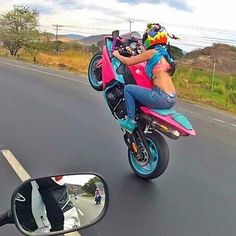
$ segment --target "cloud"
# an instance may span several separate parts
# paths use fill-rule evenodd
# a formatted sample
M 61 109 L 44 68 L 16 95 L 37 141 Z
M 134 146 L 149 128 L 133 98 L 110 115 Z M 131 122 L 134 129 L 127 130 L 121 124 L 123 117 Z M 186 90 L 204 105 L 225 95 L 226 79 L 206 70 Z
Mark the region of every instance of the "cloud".
M 112 16 L 121 14 L 122 12 L 116 9 L 117 8 L 112 8 L 108 3 L 108 6 L 106 6 L 106 4 L 99 2 L 80 0 L 47 0 L 51 5 L 51 9 L 53 5 L 58 12 L 59 10 L 64 11 L 68 11 L 68 10 L 72 11 L 81 10 L 85 11 L 85 10 L 101 12 L 105 15 L 110 15 Z M 94 14 L 90 17 L 94 18 Z
M 145 0 L 147 1 L 139 0 L 119 0 L 119 2 L 124 2 L 132 4 L 145 3 L 156 4 L 160 4 L 164 3 L 173 8 L 178 9 L 176 10 L 187 11 L 192 12 L 193 11 L 193 7 L 188 4 L 187 4 L 185 0 Z

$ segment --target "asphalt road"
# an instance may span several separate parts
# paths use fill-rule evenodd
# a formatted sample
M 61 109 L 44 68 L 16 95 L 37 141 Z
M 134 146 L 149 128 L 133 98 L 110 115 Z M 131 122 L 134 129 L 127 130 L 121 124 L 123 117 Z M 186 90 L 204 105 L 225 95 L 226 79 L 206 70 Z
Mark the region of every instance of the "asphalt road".
M 94 200 L 94 197 L 91 198 L 80 196 L 79 197 L 76 201 L 73 197 L 72 200 L 77 210 L 78 209 L 79 218 L 80 218 L 81 225 L 87 225 L 89 224 L 97 218 L 99 217 L 102 212 L 104 208 L 104 196 L 100 204 L 96 204 Z
M 147 182 L 136 177 L 129 166 L 127 156 L 127 149 L 123 141 L 121 131 L 110 113 L 101 93 L 93 91 L 88 84 L 86 77 L 0 58 L 0 149 L 10 149 L 31 176 L 34 177 L 83 171 L 93 171 L 99 173 L 106 179 L 110 192 L 110 202 L 108 211 L 104 219 L 97 224 L 80 232 L 82 236 L 134 236 L 152 235 L 159 236 L 234 236 L 236 231 L 236 189 L 235 185 L 236 173 L 236 117 L 227 113 L 193 104 L 179 101 L 175 109 L 188 115 L 199 136 L 194 137 L 182 138 L 176 141 L 167 140 L 170 148 L 170 162 L 166 172 L 158 179 Z M 0 153 L 0 179 L 1 191 L 0 212 L 5 211 L 10 204 L 10 196 L 15 187 L 19 185 L 21 181 Z M 0 229 L 0 236 L 20 235 L 14 226 L 6 225 Z

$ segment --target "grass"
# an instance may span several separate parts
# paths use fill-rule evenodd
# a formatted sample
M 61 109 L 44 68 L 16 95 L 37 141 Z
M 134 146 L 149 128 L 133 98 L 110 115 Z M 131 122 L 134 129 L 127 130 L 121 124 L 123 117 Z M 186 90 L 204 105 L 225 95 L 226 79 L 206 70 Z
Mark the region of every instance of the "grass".
M 181 66 L 180 65 L 177 69 L 175 74 L 173 78 L 174 83 L 177 91 L 178 97 L 183 98 L 197 102 L 206 104 L 211 105 L 218 108 L 234 112 L 236 112 L 236 75 L 216 74 L 215 75 L 213 83 L 212 82 L 212 73 L 208 71 Z
M 42 53 L 39 53 L 36 60 L 39 64 L 52 66 L 55 67 L 67 69 L 71 71 L 78 72 L 84 74 L 86 74 L 88 70 L 88 65 L 92 55 L 91 55 L 87 53 L 77 52 L 78 53 L 70 52 L 65 52 L 65 53 L 57 55 L 50 55 Z
M 19 50 L 18 56 L 14 57 L 10 56 L 8 51 L 0 47 L 0 56 L 6 56 L 13 59 L 17 59 L 22 60 L 28 62 L 32 62 L 43 65 L 48 66 L 54 67 L 80 73 L 81 74 L 87 74 L 88 66 L 90 60 L 93 54 L 89 53 L 79 52 L 68 51 L 61 53 L 55 54 L 41 53 L 41 52 L 36 55 L 33 55 L 22 50 Z
M 201 69 L 187 67 L 183 65 L 179 65 L 173 78 L 173 79 L 177 92 L 179 98 L 182 98 L 199 103 L 207 104 L 216 107 L 236 113 L 236 75 L 231 75 L 221 74 L 215 73 L 214 82 L 212 86 L 212 73 Z M 17 59 L 40 64 L 53 67 L 64 69 L 82 74 L 87 74 L 88 66 L 90 60 L 93 54 L 79 52 L 69 51 L 64 52 L 59 54 L 54 54 L 38 53 L 35 57 L 35 62 L 34 60 L 34 56 L 23 51 L 19 51 L 19 57 L 14 57 Z M 0 48 L 0 56 L 6 56 L 7 50 Z

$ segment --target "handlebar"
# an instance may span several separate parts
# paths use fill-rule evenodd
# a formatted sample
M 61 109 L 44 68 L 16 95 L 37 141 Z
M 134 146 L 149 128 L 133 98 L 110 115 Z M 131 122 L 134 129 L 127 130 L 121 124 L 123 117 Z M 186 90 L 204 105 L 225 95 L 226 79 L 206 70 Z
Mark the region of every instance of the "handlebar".
M 2 226 L 6 224 L 10 224 L 14 223 L 14 220 L 13 219 L 11 210 L 9 210 L 4 213 L 5 214 L 0 215 L 0 226 Z

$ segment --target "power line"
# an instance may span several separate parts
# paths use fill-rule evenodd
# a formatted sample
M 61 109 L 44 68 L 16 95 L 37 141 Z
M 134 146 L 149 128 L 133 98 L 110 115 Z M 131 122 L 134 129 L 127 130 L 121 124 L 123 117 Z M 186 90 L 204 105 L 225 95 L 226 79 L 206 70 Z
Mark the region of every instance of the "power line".
M 59 28 L 63 27 L 63 25 L 59 25 L 55 24 L 57 25 L 51 25 L 55 27 L 56 27 L 56 32 L 55 39 L 57 42 L 58 38 L 58 34 Z
M 171 42 L 171 44 L 176 45 L 188 46 L 197 47 L 205 47 L 209 45 L 209 44 L 218 43 L 222 43 L 229 44 L 235 46 L 236 46 L 236 40 L 234 39 L 222 37 L 199 36 L 196 35 L 183 34 L 180 38 L 180 40 Z M 98 35 L 99 34 L 105 34 L 110 35 L 114 28 L 103 27 L 99 27 L 87 26 L 83 25 L 82 27 L 77 26 L 63 25 L 52 25 L 57 28 L 56 29 L 56 41 L 58 38 L 58 31 L 60 27 L 62 27 L 69 33 L 71 32 L 80 34 L 93 35 L 95 34 L 94 31 L 99 31 Z M 40 27 L 46 27 L 48 28 L 52 26 L 47 25 L 40 25 Z M 127 32 L 127 29 L 120 29 L 120 32 Z M 130 25 L 134 21 L 129 19 L 126 21 L 130 22 L 131 21 Z

